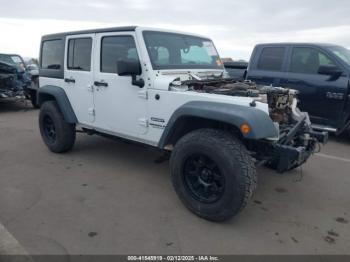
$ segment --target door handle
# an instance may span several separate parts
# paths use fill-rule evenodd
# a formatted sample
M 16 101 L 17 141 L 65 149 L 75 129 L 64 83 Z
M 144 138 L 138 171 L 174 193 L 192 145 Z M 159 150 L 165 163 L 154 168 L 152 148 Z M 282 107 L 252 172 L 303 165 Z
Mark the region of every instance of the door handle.
M 104 87 L 108 87 L 108 83 L 104 82 L 95 81 L 94 84 L 94 85 L 99 87 L 103 86 Z
M 67 83 L 75 83 L 75 79 L 71 78 L 66 78 L 63 80 Z

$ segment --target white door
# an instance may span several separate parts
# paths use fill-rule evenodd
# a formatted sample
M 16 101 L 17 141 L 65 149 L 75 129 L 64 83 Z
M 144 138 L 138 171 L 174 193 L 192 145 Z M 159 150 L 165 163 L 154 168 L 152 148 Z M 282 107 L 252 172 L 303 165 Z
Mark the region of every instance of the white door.
M 102 33 L 96 35 L 96 48 L 94 69 L 95 73 L 94 84 L 95 85 L 94 98 L 96 117 L 94 124 L 100 129 L 111 132 L 116 135 L 136 140 L 143 134 L 147 132 L 146 102 L 145 89 L 132 85 L 132 81 L 131 76 L 119 76 L 117 73 L 117 61 L 120 59 L 126 59 L 139 61 L 139 56 L 137 50 L 137 45 L 134 33 L 125 33 Z
M 94 120 L 93 86 L 93 58 L 94 40 L 95 34 L 86 34 L 88 35 L 68 36 L 66 40 L 65 61 L 64 71 L 65 90 L 78 119 L 79 123 L 90 125 Z

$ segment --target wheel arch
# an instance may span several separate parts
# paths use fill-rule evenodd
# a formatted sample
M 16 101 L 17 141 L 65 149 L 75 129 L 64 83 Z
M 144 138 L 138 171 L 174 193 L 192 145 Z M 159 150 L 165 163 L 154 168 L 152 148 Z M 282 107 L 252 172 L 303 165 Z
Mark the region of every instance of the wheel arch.
M 261 110 L 251 107 L 213 102 L 193 101 L 182 106 L 174 112 L 167 124 L 158 145 L 162 149 L 169 145 L 173 145 L 184 135 L 194 130 L 204 128 L 216 128 L 229 130 L 235 132 L 240 137 L 244 139 L 260 139 L 276 137 L 278 136 L 278 130 L 273 123 L 269 116 Z M 251 130 L 246 134 L 241 134 L 240 127 L 244 124 L 248 124 Z
M 78 121 L 70 102 L 63 88 L 56 86 L 47 85 L 47 86 L 40 87 L 39 91 L 38 92 L 38 105 L 40 106 L 47 101 L 56 101 L 60 111 L 62 112 L 64 118 L 67 123 L 77 123 Z

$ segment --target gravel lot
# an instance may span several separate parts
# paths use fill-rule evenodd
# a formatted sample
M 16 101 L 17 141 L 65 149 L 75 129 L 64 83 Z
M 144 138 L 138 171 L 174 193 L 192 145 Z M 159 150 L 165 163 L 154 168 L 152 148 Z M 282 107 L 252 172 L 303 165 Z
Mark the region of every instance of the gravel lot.
M 211 223 L 196 217 L 182 205 L 171 186 L 167 161 L 158 165 L 155 161 L 160 155 L 158 151 L 138 145 L 110 140 L 96 136 L 78 135 L 75 149 L 68 154 L 58 155 L 49 152 L 41 140 L 37 122 L 38 111 L 22 103 L 0 103 L 0 221 L 6 228 L 30 254 L 212 254 L 350 254 L 350 139 L 332 139 L 319 155 L 315 155 L 303 168 L 283 175 L 279 175 L 265 168 L 259 168 L 259 186 L 250 204 L 240 215 L 226 223 Z

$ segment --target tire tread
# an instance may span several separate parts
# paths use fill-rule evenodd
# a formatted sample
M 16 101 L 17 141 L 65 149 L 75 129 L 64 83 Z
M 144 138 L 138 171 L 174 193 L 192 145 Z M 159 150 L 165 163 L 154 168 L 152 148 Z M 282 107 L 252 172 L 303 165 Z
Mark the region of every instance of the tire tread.
M 171 165 L 174 165 L 173 161 L 176 157 L 177 152 L 176 147 L 183 147 L 191 141 L 196 140 L 201 143 L 218 143 L 227 150 L 233 153 L 229 161 L 237 161 L 242 168 L 243 172 L 241 172 L 241 183 L 239 185 L 241 192 L 244 192 L 241 200 L 239 204 L 228 208 L 224 210 L 219 214 L 207 216 L 206 214 L 196 214 L 206 219 L 214 221 L 223 221 L 239 213 L 247 204 L 257 186 L 257 175 L 254 160 L 240 140 L 232 134 L 223 130 L 217 129 L 199 129 L 189 133 L 179 140 L 175 147 L 171 160 Z M 194 211 L 191 207 L 186 204 L 186 201 L 183 201 L 188 208 Z
M 52 152 L 59 153 L 63 153 L 71 150 L 74 145 L 76 136 L 75 125 L 66 122 L 62 114 L 57 105 L 56 101 L 47 101 L 41 106 L 39 119 L 40 129 L 43 139 L 45 143 Z M 45 114 L 51 114 L 56 125 L 56 132 L 59 132 L 61 138 L 53 145 L 46 142 L 42 129 L 41 125 L 42 119 Z

